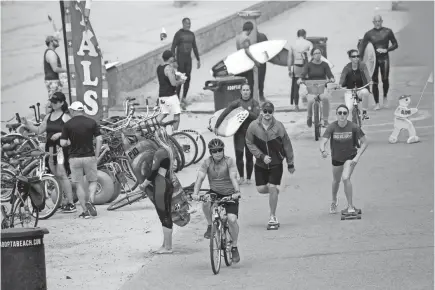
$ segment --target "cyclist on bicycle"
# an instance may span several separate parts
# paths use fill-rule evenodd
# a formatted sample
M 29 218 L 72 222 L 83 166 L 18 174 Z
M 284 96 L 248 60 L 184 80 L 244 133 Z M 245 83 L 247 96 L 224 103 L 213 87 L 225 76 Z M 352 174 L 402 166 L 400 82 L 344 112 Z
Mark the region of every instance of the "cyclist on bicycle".
M 355 208 L 352 199 L 352 185 L 350 179 L 354 169 L 360 158 L 368 146 L 367 139 L 361 128 L 356 124 L 347 120 L 349 110 L 346 105 L 342 104 L 336 108 L 337 121 L 330 124 L 325 131 L 321 142 L 320 143 L 320 150 L 323 158 L 327 158 L 328 154 L 325 149 L 326 142 L 330 139 L 330 144 L 333 170 L 332 195 L 332 203 L 330 209 L 330 213 L 336 213 L 338 203 L 337 196 L 341 180 L 343 181 L 345 194 L 348 202 L 348 207 L 342 211 L 344 212 L 355 213 Z M 357 147 L 360 140 L 362 142 L 361 147 L 358 151 Z
M 350 49 L 347 53 L 351 62 L 346 65 L 343 69 L 340 80 L 339 85 L 344 88 L 351 89 L 357 87 L 361 87 L 371 82 L 371 77 L 366 64 L 359 59 L 360 56 L 358 50 L 354 49 Z M 363 114 L 362 119 L 366 120 L 370 119 L 367 113 L 369 99 L 370 93 L 369 89 L 365 88 L 357 91 L 357 95 L 362 102 L 362 110 Z M 353 106 L 352 93 L 351 91 L 346 91 L 345 96 L 345 101 L 347 108 L 351 111 Z
M 239 203 L 237 199 L 240 198 L 240 194 L 239 185 L 237 179 L 237 171 L 235 163 L 231 157 L 225 156 L 224 151 L 224 144 L 222 140 L 216 138 L 211 140 L 208 144 L 209 151 L 211 156 L 205 160 L 199 170 L 192 197 L 195 200 L 199 200 L 199 192 L 202 184 L 206 176 L 208 176 L 211 192 L 216 193 L 218 198 L 221 198 L 226 196 L 230 196 L 236 201 L 233 203 L 229 203 L 224 205 L 228 218 L 229 229 L 232 240 L 232 258 L 235 263 L 240 262 L 240 257 L 237 246 L 239 230 L 238 221 Z M 203 204 L 203 211 L 208 224 L 207 230 L 203 236 L 209 240 L 211 233 L 212 215 L 211 204 L 212 203 L 208 202 Z
M 183 192 L 180 184 L 173 171 L 173 166 L 174 154 L 170 145 L 168 136 L 164 128 L 158 128 L 154 134 L 154 140 L 158 146 L 154 152 L 152 164 L 151 168 L 151 172 L 144 182 L 140 185 L 140 189 L 146 192 L 148 196 L 155 206 L 158 215 L 162 225 L 164 238 L 162 246 L 154 253 L 161 254 L 172 254 L 172 243 L 173 223 L 182 227 L 189 223 L 190 219 L 190 215 L 187 211 L 188 209 L 187 198 L 183 198 Z M 179 204 L 180 208 L 173 210 L 175 204 Z M 181 213 L 183 218 L 178 218 Z M 148 187 L 151 183 L 153 187 Z
M 334 77 L 328 64 L 321 60 L 322 52 L 320 48 L 315 47 L 311 51 L 312 60 L 308 63 L 307 70 L 298 81 L 299 85 L 302 80 L 326 80 L 331 82 L 335 82 Z M 322 102 L 322 106 L 323 110 L 322 112 L 323 118 L 323 125 L 326 126 L 328 125 L 329 112 L 330 106 L 328 96 L 328 92 L 319 95 Z M 313 106 L 316 96 L 311 94 L 307 94 L 309 98 L 307 108 L 307 126 L 311 128 L 312 124 Z
M 249 116 L 241 125 L 233 137 L 234 143 L 236 162 L 237 167 L 240 178 L 239 184 L 244 183 L 244 168 L 243 155 L 245 151 L 246 165 L 246 181 L 249 185 L 251 182 L 251 178 L 254 166 L 252 154 L 247 147 L 245 139 L 247 130 L 251 122 L 255 120 L 259 116 L 260 110 L 259 103 L 253 99 L 249 85 L 247 83 L 242 85 L 241 92 L 241 98 L 234 101 L 224 110 L 217 120 L 215 126 L 215 132 L 221 124 L 226 116 L 238 107 L 242 107 L 248 111 L 249 111 Z

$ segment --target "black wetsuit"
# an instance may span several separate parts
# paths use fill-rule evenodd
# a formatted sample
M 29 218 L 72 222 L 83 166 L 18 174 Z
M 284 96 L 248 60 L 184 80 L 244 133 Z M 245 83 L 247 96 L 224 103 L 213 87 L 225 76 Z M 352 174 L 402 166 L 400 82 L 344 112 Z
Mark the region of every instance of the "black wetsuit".
M 186 74 L 187 78 L 184 84 L 183 89 L 183 95 L 181 99 L 185 99 L 190 86 L 190 82 L 192 67 L 192 60 L 191 56 L 192 48 L 196 58 L 198 62 L 200 61 L 195 35 L 192 31 L 183 29 L 179 29 L 174 36 L 171 49 L 176 58 L 178 66 L 178 71 Z M 177 87 L 177 94 L 180 99 L 181 85 Z
M 266 63 L 262 64 L 258 69 L 258 76 L 259 86 L 258 84 L 259 92 L 259 97 L 261 101 L 264 101 L 265 100 L 264 95 L 264 84 L 266 72 Z M 262 33 L 258 32 L 257 35 L 257 43 L 268 41 L 268 39 L 266 35 Z
M 240 177 L 244 178 L 244 167 L 243 154 L 245 151 L 246 165 L 246 178 L 250 180 L 252 175 L 253 169 L 253 155 L 247 147 L 245 139 L 247 130 L 251 122 L 255 120 L 258 116 L 260 112 L 260 108 L 258 102 L 251 97 L 249 100 L 244 100 L 241 98 L 230 103 L 228 107 L 221 114 L 216 122 L 215 126 L 216 128 L 220 126 L 224 119 L 230 112 L 239 107 L 242 107 L 248 111 L 249 111 L 249 115 L 247 119 L 242 123 L 237 132 L 233 136 L 237 168 L 239 173 Z
M 389 88 L 389 70 L 390 66 L 389 61 L 389 56 L 388 52 L 392 51 L 398 48 L 398 44 L 396 39 L 392 30 L 388 28 L 383 27 L 379 29 L 374 28 L 369 31 L 365 34 L 363 39 L 360 45 L 360 55 L 363 56 L 366 47 L 369 41 L 374 47 L 375 51 L 380 48 L 387 49 L 388 53 L 380 53 L 376 52 L 376 59 L 377 59 L 372 79 L 375 84 L 373 84 L 373 93 L 375 101 L 378 105 L 379 101 L 378 76 L 380 70 L 382 79 L 383 87 L 384 97 L 387 97 L 388 92 Z M 392 45 L 389 46 L 390 41 Z

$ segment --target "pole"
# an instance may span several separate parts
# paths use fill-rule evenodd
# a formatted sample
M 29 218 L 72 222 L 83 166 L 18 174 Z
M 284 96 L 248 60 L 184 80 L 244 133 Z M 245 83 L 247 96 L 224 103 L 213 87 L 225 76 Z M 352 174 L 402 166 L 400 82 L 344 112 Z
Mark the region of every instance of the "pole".
M 62 22 L 61 24 L 62 26 L 63 36 L 65 52 L 66 68 L 67 72 L 68 86 L 68 95 L 70 104 L 72 103 L 71 92 L 70 74 L 69 67 L 68 47 L 66 32 L 65 17 L 65 11 L 64 2 L 61 0 L 60 1 L 61 18 Z
M 250 39 L 251 45 L 257 43 L 257 35 L 258 31 L 257 26 L 257 18 L 261 16 L 261 12 L 259 11 L 242 11 L 237 14 L 243 19 L 242 25 L 247 22 L 250 21 L 252 22 L 254 27 L 253 30 L 250 35 Z M 259 97 L 258 76 L 258 67 L 254 65 L 253 72 L 253 76 L 254 80 L 253 89 L 254 87 L 253 96 L 254 100 L 255 100 L 260 103 Z

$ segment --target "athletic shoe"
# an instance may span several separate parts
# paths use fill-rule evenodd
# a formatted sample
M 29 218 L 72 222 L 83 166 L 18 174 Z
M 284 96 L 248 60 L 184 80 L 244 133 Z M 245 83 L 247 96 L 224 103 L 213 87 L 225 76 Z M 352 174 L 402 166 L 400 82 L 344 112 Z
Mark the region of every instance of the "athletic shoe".
M 240 257 L 239 252 L 237 247 L 232 247 L 231 251 L 232 255 L 232 260 L 235 264 L 236 263 L 240 262 Z
M 88 210 L 88 211 L 90 215 L 95 217 L 96 215 L 97 217 L 97 212 L 95 207 L 91 202 L 87 202 L 85 205 Z
M 238 182 L 239 185 L 243 184 L 245 180 L 243 177 L 241 177 Z
M 204 238 L 209 239 L 210 239 L 211 235 L 211 225 L 208 225 L 206 232 L 204 234 Z
M 353 207 L 348 207 L 347 211 L 348 209 L 348 213 L 355 213 L 355 208 Z
M 383 100 L 383 107 L 385 108 L 389 108 L 388 101 L 387 97 L 386 99 L 385 97 Z
M 91 217 L 88 211 L 84 212 L 81 212 L 83 213 L 79 215 L 79 218 L 89 219 Z
M 312 118 L 310 117 L 308 118 L 307 119 L 307 125 L 310 129 L 312 126 Z
M 278 224 L 278 220 L 276 216 L 271 216 L 269 220 L 268 224 Z
M 73 213 L 77 211 L 76 206 L 72 204 L 68 204 L 64 206 L 62 206 L 62 209 L 61 209 L 63 213 Z
M 246 179 L 246 182 L 248 185 L 252 183 L 251 179 Z
M 370 118 L 367 113 L 368 112 L 366 112 L 362 114 L 362 120 L 369 120 Z
M 376 105 L 374 108 L 374 110 L 380 110 L 380 106 L 381 105 L 377 104 Z
M 336 214 L 337 212 L 337 207 L 339 203 L 338 197 L 335 203 L 333 201 L 331 204 L 330 209 L 330 213 L 332 214 Z

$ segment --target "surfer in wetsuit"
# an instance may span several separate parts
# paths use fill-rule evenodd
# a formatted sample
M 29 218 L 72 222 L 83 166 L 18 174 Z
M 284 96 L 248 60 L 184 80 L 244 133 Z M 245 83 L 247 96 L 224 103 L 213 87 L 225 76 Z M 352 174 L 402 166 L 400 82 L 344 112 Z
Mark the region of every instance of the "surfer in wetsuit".
M 237 167 L 240 177 L 239 184 L 242 184 L 244 181 L 244 167 L 243 154 L 245 151 L 246 165 L 246 181 L 249 185 L 251 182 L 251 178 L 253 170 L 253 156 L 247 147 L 245 139 L 247 130 L 249 126 L 252 121 L 256 120 L 259 115 L 260 109 L 259 103 L 253 99 L 250 88 L 249 84 L 244 84 L 241 89 L 242 94 L 240 99 L 233 101 L 221 114 L 216 122 L 215 127 L 215 132 L 220 125 L 230 112 L 239 107 L 242 107 L 249 112 L 249 116 L 241 125 L 237 131 L 234 135 L 234 143 L 236 162 Z
M 259 85 L 258 83 L 259 93 L 259 99 L 262 103 L 263 102 L 265 101 L 264 94 L 264 84 L 266 72 L 266 66 L 267 62 L 264 62 L 266 63 L 260 65 L 258 69 L 258 77 Z M 257 32 L 257 43 L 263 42 L 268 40 L 267 36 L 263 33 L 259 32 Z
M 249 21 L 247 21 L 243 26 L 242 31 L 236 38 L 236 44 L 237 50 L 244 49 L 246 54 L 254 63 L 257 67 L 261 67 L 261 64 L 257 61 L 256 61 L 249 50 L 249 46 L 251 45 L 249 37 L 251 33 L 254 28 L 253 23 Z M 250 70 L 237 75 L 238 76 L 244 77 L 246 78 L 250 88 L 250 93 L 252 98 L 253 94 L 254 78 L 253 69 Z
M 175 34 L 173 39 L 171 51 L 176 57 L 178 67 L 178 71 L 185 74 L 187 78 L 183 86 L 183 94 L 180 99 L 181 85 L 177 87 L 177 95 L 181 102 L 181 106 L 185 109 L 185 102 L 186 98 L 190 85 L 191 74 L 192 68 L 192 60 L 191 53 L 193 49 L 193 51 L 197 60 L 197 69 L 199 69 L 201 64 L 197 46 L 196 41 L 195 34 L 190 30 L 191 26 L 191 22 L 189 18 L 183 18 L 182 23 L 183 27 Z
M 372 43 L 376 52 L 376 62 L 374 72 L 372 77 L 373 83 L 373 94 L 376 104 L 375 110 L 380 110 L 379 100 L 378 75 L 380 70 L 383 85 L 384 105 L 386 108 L 388 103 L 387 96 L 389 88 L 389 68 L 390 70 L 389 56 L 388 52 L 392 51 L 398 48 L 398 44 L 393 32 L 390 28 L 382 27 L 382 16 L 378 15 L 373 18 L 374 28 L 367 32 L 361 42 L 359 52 L 360 56 L 363 57 L 368 42 Z M 392 45 L 389 46 L 390 41 Z

